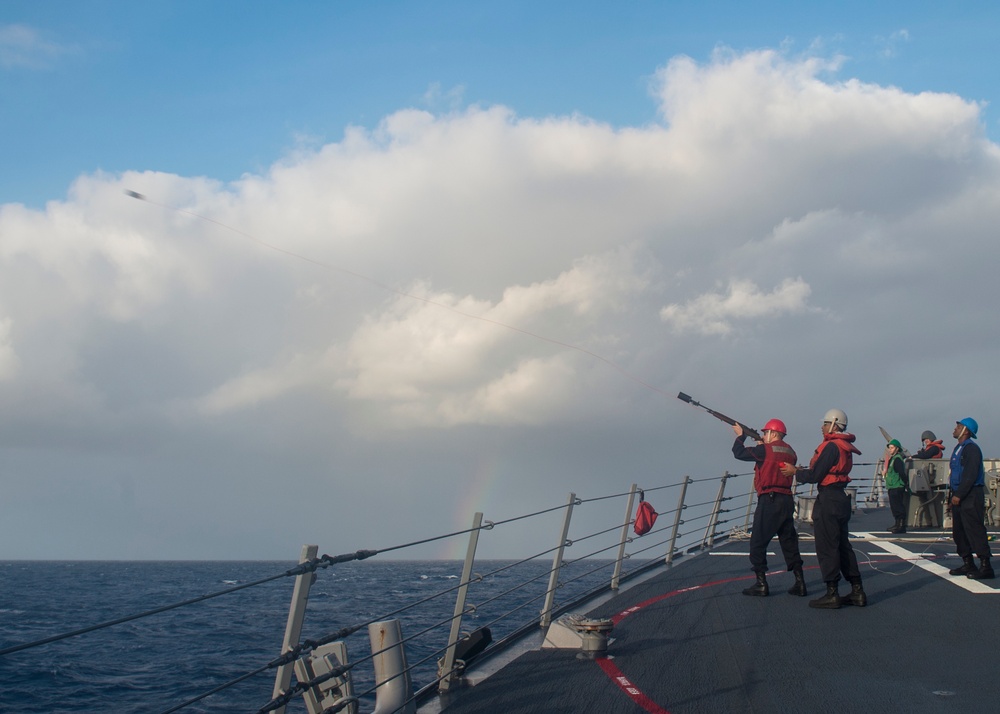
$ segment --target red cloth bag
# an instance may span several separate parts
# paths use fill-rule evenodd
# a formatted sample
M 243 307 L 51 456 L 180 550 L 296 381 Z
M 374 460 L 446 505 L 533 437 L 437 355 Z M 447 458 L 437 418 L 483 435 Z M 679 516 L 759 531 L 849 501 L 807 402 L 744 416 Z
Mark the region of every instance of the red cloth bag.
M 637 510 L 634 522 L 634 531 L 637 535 L 641 536 L 650 531 L 654 525 L 658 514 L 648 501 L 641 500 Z

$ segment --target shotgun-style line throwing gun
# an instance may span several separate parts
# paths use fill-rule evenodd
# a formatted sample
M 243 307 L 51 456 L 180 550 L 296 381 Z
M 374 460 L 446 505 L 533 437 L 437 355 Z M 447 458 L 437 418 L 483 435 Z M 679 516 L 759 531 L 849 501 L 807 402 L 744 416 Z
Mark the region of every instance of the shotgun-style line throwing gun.
M 677 398 L 692 405 L 703 409 L 716 418 L 726 423 L 734 426 L 739 425 L 742 429 L 745 435 L 750 437 L 759 442 L 763 441 L 761 435 L 754 429 L 742 423 L 737 421 L 726 415 L 709 408 L 693 399 L 687 394 L 680 392 Z

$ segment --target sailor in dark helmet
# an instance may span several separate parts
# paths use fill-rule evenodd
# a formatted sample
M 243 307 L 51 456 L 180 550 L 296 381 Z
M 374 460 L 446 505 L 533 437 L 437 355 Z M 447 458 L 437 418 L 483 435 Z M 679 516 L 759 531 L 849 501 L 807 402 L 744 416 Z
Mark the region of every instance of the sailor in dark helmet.
M 894 524 L 887 529 L 891 533 L 905 533 L 908 496 L 908 490 L 907 468 L 902 452 L 902 445 L 898 440 L 892 439 L 887 446 L 887 456 L 884 467 L 884 478 L 889 497 L 890 509 L 894 518 Z
M 951 471 L 949 484 L 951 491 L 952 533 L 958 555 L 963 558 L 963 565 L 948 571 L 953 575 L 964 575 L 972 579 L 991 579 L 995 576 L 990 562 L 991 556 L 986 528 L 984 524 L 985 506 L 985 474 L 981 448 L 972 440 L 977 438 L 978 424 L 973 418 L 967 417 L 957 422 L 953 434 L 958 441 L 951 456 L 950 465 Z M 977 570 L 972 556 L 973 552 L 980 557 L 981 565 Z
M 942 441 L 937 439 L 934 433 L 929 430 L 925 430 L 921 436 L 922 447 L 914 454 L 913 458 L 918 459 L 938 459 L 942 458 L 944 449 Z
M 787 476 L 794 475 L 800 483 L 818 483 L 818 493 L 812 514 L 816 551 L 822 575 L 827 587 L 826 594 L 809 602 L 810 608 L 837 609 L 844 605 L 863 607 L 867 604 L 856 556 L 850 543 L 848 530 L 851 513 L 850 499 L 845 490 L 853 464 L 853 455 L 862 453 L 852 444 L 856 438 L 853 434 L 846 433 L 847 415 L 839 409 L 831 409 L 825 414 L 822 426 L 823 441 L 816 449 L 807 468 L 796 467 L 790 464 L 782 464 L 781 471 Z M 842 575 L 851 583 L 852 591 L 842 599 L 838 593 L 838 585 Z
M 802 569 L 803 563 L 799 550 L 798 537 L 794 523 L 794 503 L 792 493 L 792 478 L 781 473 L 780 466 L 786 463 L 794 464 L 797 459 L 795 452 L 784 440 L 787 430 L 782 420 L 770 419 L 762 429 L 763 442 L 749 448 L 744 445 L 746 435 L 739 424 L 733 426 L 736 438 L 731 451 L 738 460 L 754 462 L 754 487 L 757 494 L 757 502 L 751 534 L 749 557 L 752 569 L 756 575 L 756 583 L 742 591 L 745 596 L 768 596 L 769 590 L 766 579 L 767 565 L 767 547 L 777 534 L 788 571 L 793 572 L 795 581 L 787 593 L 798 596 L 806 596 L 807 592 Z

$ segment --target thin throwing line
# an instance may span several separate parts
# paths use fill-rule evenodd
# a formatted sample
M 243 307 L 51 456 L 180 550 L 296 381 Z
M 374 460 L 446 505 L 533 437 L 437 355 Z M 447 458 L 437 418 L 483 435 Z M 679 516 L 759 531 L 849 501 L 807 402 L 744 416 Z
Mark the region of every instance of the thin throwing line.
M 673 398 L 673 394 L 652 385 L 626 370 L 611 360 L 585 348 L 541 335 L 497 320 L 463 311 L 449 305 L 397 289 L 360 273 L 338 266 L 322 262 L 266 242 L 249 233 L 209 217 L 181 208 L 157 202 L 140 193 L 127 189 L 123 192 L 128 196 L 154 205 L 208 222 L 237 234 L 263 247 L 326 269 L 339 272 L 364 281 L 393 294 L 440 308 L 461 316 L 497 326 L 529 337 L 584 354 L 611 367 L 628 379 L 656 393 Z

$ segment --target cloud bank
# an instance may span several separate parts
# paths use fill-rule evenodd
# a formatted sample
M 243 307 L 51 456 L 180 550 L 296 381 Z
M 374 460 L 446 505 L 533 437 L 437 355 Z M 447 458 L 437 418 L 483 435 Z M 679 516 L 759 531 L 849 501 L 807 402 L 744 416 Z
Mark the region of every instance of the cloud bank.
M 395 515 L 390 531 L 379 531 L 362 513 L 344 513 L 328 526 L 350 548 L 393 537 L 425 522 L 466 521 L 453 510 L 484 463 L 497 482 L 490 508 L 517 512 L 528 503 L 561 502 L 566 490 L 618 491 L 622 481 L 648 482 L 729 468 L 727 436 L 663 397 L 681 390 L 759 420 L 781 415 L 799 452 L 806 454 L 815 420 L 832 405 L 846 410 L 863 441 L 878 422 L 916 433 L 973 413 L 985 425 L 995 421 L 995 400 L 978 387 L 984 367 L 997 359 L 992 282 L 1000 204 L 1000 154 L 984 136 L 978 105 L 951 94 L 915 94 L 838 78 L 838 60 L 721 51 L 706 65 L 678 56 L 657 72 L 650 90 L 662 121 L 647 126 L 613 127 L 578 116 L 526 118 L 503 106 L 459 108 L 443 114 L 401 108 L 370 130 L 351 126 L 339 142 L 289 155 L 266 172 L 231 183 L 153 172 L 84 175 L 40 212 L 17 204 L 0 205 L 0 416 L 14 480 L 2 543 L 26 523 L 52 533 L 44 552 L 101 557 L 293 557 L 325 519 L 327 504 L 380 502 Z M 41 557 L 9 546 L 0 557 Z

